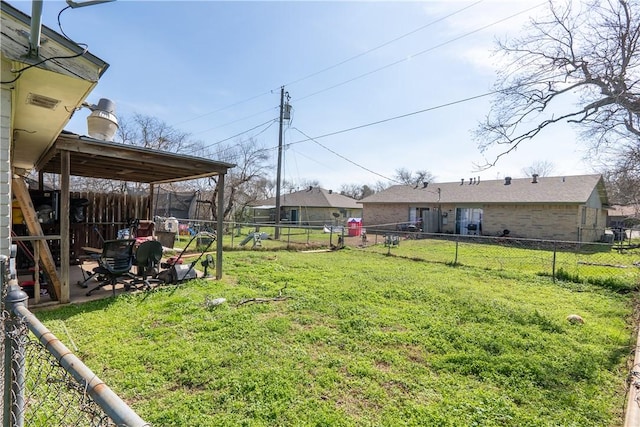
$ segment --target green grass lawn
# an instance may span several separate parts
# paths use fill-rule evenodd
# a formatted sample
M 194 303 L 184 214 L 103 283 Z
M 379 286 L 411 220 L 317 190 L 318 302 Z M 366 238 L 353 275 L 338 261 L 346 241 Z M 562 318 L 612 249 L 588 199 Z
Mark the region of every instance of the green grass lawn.
M 38 313 L 38 317 L 66 344 L 72 339 L 79 350 L 75 354 L 153 426 L 608 426 L 621 425 L 627 373 L 634 342 L 632 319 L 634 295 L 583 283 L 557 282 L 529 271 L 508 271 L 422 262 L 411 257 L 389 256 L 382 252 L 349 248 L 341 251 L 318 253 L 258 251 L 226 251 L 222 281 L 199 280 L 143 294 L 134 294 Z M 280 301 L 238 304 L 250 298 L 279 297 Z M 585 319 L 585 325 L 570 324 L 565 317 L 577 313 Z M 205 300 L 220 297 L 228 299 L 224 305 L 208 307 Z

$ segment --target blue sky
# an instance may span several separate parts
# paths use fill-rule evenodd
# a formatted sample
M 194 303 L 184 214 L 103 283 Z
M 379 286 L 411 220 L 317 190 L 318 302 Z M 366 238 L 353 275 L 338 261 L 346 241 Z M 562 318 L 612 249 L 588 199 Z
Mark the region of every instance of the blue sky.
M 118 116 L 149 115 L 192 134 L 192 138 L 213 146 L 220 141 L 255 127 L 241 137 L 254 136 L 260 146 L 271 149 L 274 180 L 279 126 L 264 124 L 278 117 L 279 89 L 283 84 L 291 96 L 292 120 L 285 128 L 284 176 L 289 181 L 317 180 L 325 188 L 337 190 L 344 183 L 371 184 L 392 176 L 397 168 L 430 171 L 440 183 L 478 176 L 484 179 L 522 176 L 521 169 L 541 160 L 555 164 L 555 175 L 592 173 L 591 167 L 582 161 L 583 155 L 574 129 L 567 127 L 548 132 L 502 159 L 495 167 L 479 173 L 473 165 L 485 162 L 471 134 L 488 110 L 489 98 L 458 102 L 491 91 L 498 60 L 490 54 L 495 48 L 495 39 L 517 35 L 528 17 L 544 12 L 544 5 L 524 12 L 542 3 L 530 1 L 424 1 L 420 2 L 264 1 L 121 1 L 64 11 L 60 18 L 63 30 L 73 41 L 89 44 L 89 51 L 111 65 L 87 100 L 93 104 L 103 97 L 115 100 Z M 57 1 L 44 1 L 43 23 L 58 32 L 57 15 L 67 4 Z M 66 130 L 86 134 L 86 110 L 77 112 Z M 427 109 L 433 110 L 309 141 L 305 135 L 316 137 Z M 31 1 L 9 1 L 12 5 L 31 15 Z M 491 161 L 498 149 L 485 155 Z M 432 109 L 450 103 L 455 105 Z

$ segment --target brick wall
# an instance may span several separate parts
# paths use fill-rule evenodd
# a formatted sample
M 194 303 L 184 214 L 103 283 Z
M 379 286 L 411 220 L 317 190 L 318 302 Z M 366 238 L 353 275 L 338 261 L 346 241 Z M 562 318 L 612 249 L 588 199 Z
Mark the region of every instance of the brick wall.
M 379 225 L 385 225 L 381 228 L 395 229 L 395 224 L 399 222 L 408 222 L 409 208 L 407 204 L 363 204 L 363 226 L 368 227 L 375 227 Z
M 511 236 L 538 239 L 577 241 L 598 241 L 604 232 L 606 213 L 603 209 L 585 207 L 585 224 L 582 224 L 582 206 L 576 205 L 529 205 L 493 204 L 492 205 L 474 206 L 483 208 L 482 235 L 496 236 L 506 229 L 510 230 Z M 409 204 L 368 204 L 364 205 L 363 222 L 364 226 L 372 227 L 377 225 L 384 224 L 383 228 L 394 229 L 395 223 L 408 221 Z M 455 233 L 456 227 L 456 205 L 441 205 L 441 213 L 447 213 L 447 217 L 442 219 L 442 233 Z

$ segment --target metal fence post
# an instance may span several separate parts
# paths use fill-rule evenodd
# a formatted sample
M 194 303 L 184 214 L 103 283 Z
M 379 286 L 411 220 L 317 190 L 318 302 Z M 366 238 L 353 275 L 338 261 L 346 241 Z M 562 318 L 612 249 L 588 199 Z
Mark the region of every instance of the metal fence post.
M 455 252 L 454 265 L 457 265 L 458 263 L 458 253 L 459 245 L 459 241 L 456 237 L 455 246 Z
M 552 279 L 555 284 L 556 278 L 556 269 L 557 249 L 557 243 L 558 242 L 554 241 L 553 253 L 552 270 Z
M 22 427 L 24 423 L 25 357 L 26 335 L 28 331 L 23 319 L 14 312 L 14 308 L 20 305 L 26 306 L 28 295 L 17 285 L 11 285 L 5 301 L 5 306 L 8 315 L 5 320 L 4 383 L 4 397 L 3 426 Z

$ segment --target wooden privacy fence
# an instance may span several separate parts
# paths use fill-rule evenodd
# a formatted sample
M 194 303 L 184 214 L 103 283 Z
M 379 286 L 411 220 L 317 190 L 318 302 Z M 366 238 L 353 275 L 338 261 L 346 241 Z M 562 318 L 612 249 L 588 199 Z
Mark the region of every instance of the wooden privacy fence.
M 119 230 L 127 228 L 130 220 L 135 219 L 150 219 L 149 195 L 133 195 L 118 193 L 71 192 L 71 212 L 70 237 L 71 261 L 76 259 L 83 254 L 82 247 L 102 247 L 103 240 L 117 239 Z M 80 221 L 77 210 L 81 212 L 84 220 Z

